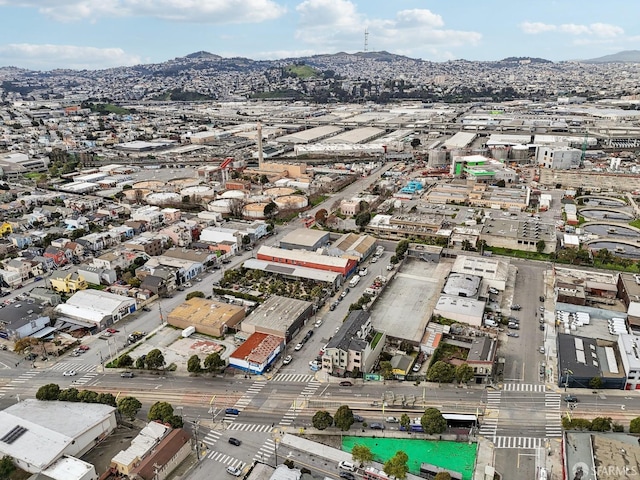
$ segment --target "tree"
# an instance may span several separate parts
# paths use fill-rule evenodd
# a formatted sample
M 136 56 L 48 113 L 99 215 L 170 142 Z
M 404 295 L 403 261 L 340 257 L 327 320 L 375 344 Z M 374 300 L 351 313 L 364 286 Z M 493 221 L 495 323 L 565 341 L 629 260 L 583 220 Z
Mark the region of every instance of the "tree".
M 390 378 L 392 377 L 393 369 L 392 365 L 390 361 L 381 361 L 379 367 L 380 365 L 380 373 L 385 379 Z
M 334 416 L 334 425 L 342 431 L 346 431 L 350 429 L 351 425 L 355 422 L 354 418 L 353 413 L 349 406 L 343 405 L 339 407 Z
M 640 433 L 640 417 L 636 417 L 630 421 L 629 433 Z
M 425 433 L 433 435 L 434 434 L 439 434 L 445 431 L 447 427 L 446 421 L 439 410 L 436 408 L 427 408 L 421 418 L 421 424 L 423 429 Z
M 328 411 L 320 410 L 322 411 L 317 411 L 314 415 L 312 419 L 312 423 L 313 427 L 319 430 L 324 430 L 333 424 L 333 419 Z
M 165 423 L 167 423 L 173 428 L 182 428 L 184 424 L 183 418 L 181 416 L 177 415 L 173 415 L 171 416 L 165 420 Z
M 203 292 L 199 291 L 194 291 L 190 292 L 186 295 L 185 300 L 189 300 L 192 298 L 205 298 L 205 294 Z
M 51 383 L 41 386 L 38 390 L 36 394 L 36 399 L 43 401 L 57 400 L 59 396 L 60 392 L 60 387 L 56 384 Z
M 611 430 L 612 426 L 612 419 L 609 417 L 597 417 L 592 420 L 590 429 L 591 431 L 606 432 Z
M 536 251 L 539 253 L 543 253 L 546 247 L 546 243 L 545 241 L 541 239 L 542 240 L 538 240 L 536 244 Z
M 26 351 L 37 344 L 38 340 L 32 337 L 24 337 L 15 342 L 14 347 L 14 352 L 18 353 L 22 353 Z
M 278 209 L 276 204 L 273 201 L 269 203 L 264 207 L 264 214 L 266 218 L 273 218 L 277 212 Z
M 472 367 L 467 363 L 463 363 L 455 367 L 454 375 L 457 381 L 461 383 L 466 383 L 470 381 L 474 376 L 474 372 Z
M 315 222 L 318 224 L 323 225 L 325 224 L 327 219 L 328 213 L 326 209 L 321 209 L 316 212 L 315 217 Z
M 438 361 L 429 368 L 427 375 L 427 380 L 429 381 L 441 383 L 450 383 L 454 378 L 455 373 L 455 369 L 452 365 L 447 363 L 443 361 Z
M 434 480 L 451 480 L 452 477 L 451 476 L 449 472 L 444 471 L 440 471 L 435 475 Z
M 502 179 L 497 182 L 496 181 L 496 186 L 502 188 L 504 188 L 506 185 L 506 183 L 504 179 Z
M 593 377 L 590 381 L 589 383 L 589 387 L 596 390 L 602 388 L 603 382 L 602 378 L 600 377 Z
M 413 138 L 410 144 L 414 149 L 421 145 L 421 141 L 420 139 L 416 137 L 417 138 Z
M 135 364 L 135 368 L 140 369 L 145 369 L 146 367 L 146 365 L 145 358 L 141 356 L 137 358 Z
M 145 360 L 146 364 L 149 369 L 158 369 L 165 366 L 165 361 L 164 357 L 159 349 L 153 349 L 147 353 Z
M 408 457 L 406 453 L 402 451 L 397 451 L 395 455 L 387 461 L 384 465 L 383 470 L 387 475 L 395 477 L 399 479 L 404 479 L 409 469 L 407 464 L 408 460 Z
M 97 403 L 114 407 L 118 406 L 117 405 L 116 399 L 114 395 L 110 393 L 99 393 L 97 399 Z
M 75 388 L 71 388 L 67 389 L 61 390 L 59 395 L 58 396 L 58 401 L 79 402 L 81 401 L 79 397 L 79 391 Z
M 116 367 L 121 368 L 126 368 L 132 366 L 134 362 L 131 356 L 127 354 L 122 354 L 116 361 Z
M 351 453 L 352 453 L 352 458 L 354 461 L 359 463 L 360 467 L 365 466 L 363 465 L 373 461 L 374 456 L 370 448 L 364 445 L 357 444 L 353 446 Z
M 187 369 L 189 373 L 200 373 L 202 370 L 201 363 L 200 359 L 198 355 L 192 355 L 188 360 L 187 365 Z
M 150 421 L 158 420 L 164 423 L 168 421 L 174 414 L 174 410 L 171 404 L 164 402 L 158 401 L 152 405 L 147 416 Z
M 371 219 L 371 213 L 367 211 L 366 211 L 359 213 L 355 218 L 355 224 L 362 230 L 368 225 Z
M 212 372 L 210 373 L 216 372 L 225 365 L 225 361 L 221 358 L 218 352 L 213 352 L 206 357 L 204 361 L 204 366 L 207 372 Z
M 400 426 L 406 431 L 410 431 L 410 428 L 411 420 L 408 414 L 404 413 L 400 416 L 399 422 Z
M 142 407 L 141 402 L 134 397 L 128 396 L 129 397 L 124 397 L 118 400 L 117 405 L 117 409 L 122 415 L 128 419 L 133 420 L 136 416 L 138 412 Z
M 395 254 L 396 252 L 396 257 L 399 259 L 403 258 L 409 247 L 410 242 L 407 240 L 402 240 L 397 244 Z
M 0 479 L 6 479 L 11 478 L 11 474 L 18 468 L 14 464 L 11 456 L 5 455 L 0 461 Z
M 83 390 L 79 392 L 78 397 L 79 401 L 85 403 L 97 403 L 98 397 L 98 393 L 94 391 L 87 390 Z

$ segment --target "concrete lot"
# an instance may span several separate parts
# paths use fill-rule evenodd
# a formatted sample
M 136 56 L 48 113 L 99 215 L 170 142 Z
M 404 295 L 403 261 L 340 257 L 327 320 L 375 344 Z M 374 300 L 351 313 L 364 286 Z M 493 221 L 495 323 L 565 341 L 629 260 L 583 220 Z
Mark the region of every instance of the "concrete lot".
M 408 258 L 403 264 L 372 309 L 372 322 L 375 329 L 386 332 L 390 336 L 395 336 L 417 342 L 422 339 L 425 329 L 444 284 L 444 280 L 450 272 L 452 264 L 444 260 L 437 264 Z

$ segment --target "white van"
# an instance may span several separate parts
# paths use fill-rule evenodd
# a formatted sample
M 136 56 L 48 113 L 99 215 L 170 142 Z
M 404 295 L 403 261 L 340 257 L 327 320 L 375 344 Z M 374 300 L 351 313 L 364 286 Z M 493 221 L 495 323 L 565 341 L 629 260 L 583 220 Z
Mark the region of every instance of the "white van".
M 341 461 L 339 464 L 339 468 L 345 470 L 352 472 L 354 472 L 356 467 L 355 466 L 353 463 L 346 461 Z
M 497 322 L 491 319 L 485 319 L 484 321 L 484 325 L 490 327 L 496 327 L 498 326 Z

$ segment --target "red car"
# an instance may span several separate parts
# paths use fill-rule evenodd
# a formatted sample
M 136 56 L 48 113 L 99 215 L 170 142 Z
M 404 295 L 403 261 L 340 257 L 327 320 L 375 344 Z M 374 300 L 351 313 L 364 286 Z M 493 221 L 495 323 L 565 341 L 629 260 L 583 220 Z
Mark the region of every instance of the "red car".
M 106 331 L 112 334 L 118 333 L 118 330 L 112 328 L 108 328 L 107 330 L 106 328 Z
M 81 345 L 77 348 L 80 350 L 86 351 L 90 349 L 90 347 L 86 345 Z

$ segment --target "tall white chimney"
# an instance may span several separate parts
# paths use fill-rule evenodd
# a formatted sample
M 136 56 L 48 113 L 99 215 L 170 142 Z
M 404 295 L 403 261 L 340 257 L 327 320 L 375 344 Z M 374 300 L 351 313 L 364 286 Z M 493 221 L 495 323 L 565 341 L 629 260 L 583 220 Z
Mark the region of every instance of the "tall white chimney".
M 262 127 L 260 122 L 258 122 L 257 127 L 257 131 L 258 151 L 259 169 L 262 170 L 263 166 L 263 155 L 262 134 Z

